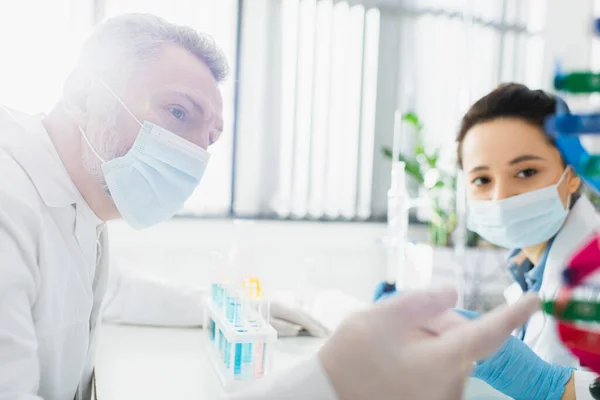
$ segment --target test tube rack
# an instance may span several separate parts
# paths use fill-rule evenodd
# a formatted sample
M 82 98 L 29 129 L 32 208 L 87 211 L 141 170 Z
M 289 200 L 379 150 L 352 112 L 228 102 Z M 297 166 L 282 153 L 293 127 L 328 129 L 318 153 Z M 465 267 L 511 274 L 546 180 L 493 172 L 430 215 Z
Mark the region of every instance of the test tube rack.
M 206 322 L 204 326 L 208 333 L 207 352 L 213 368 L 221 383 L 226 391 L 234 390 L 263 377 L 270 372 L 272 361 L 272 348 L 277 339 L 277 331 L 269 324 L 268 316 L 261 311 L 269 307 L 268 301 L 261 299 L 246 299 L 220 284 L 213 284 L 210 297 L 206 300 L 205 307 Z

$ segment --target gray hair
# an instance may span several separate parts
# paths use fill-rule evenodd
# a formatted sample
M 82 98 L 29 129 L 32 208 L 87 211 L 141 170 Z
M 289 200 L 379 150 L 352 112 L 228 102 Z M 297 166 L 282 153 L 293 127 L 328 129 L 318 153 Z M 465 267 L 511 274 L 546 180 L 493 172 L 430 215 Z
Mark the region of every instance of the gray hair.
M 167 43 L 173 43 L 179 45 L 206 64 L 216 81 L 220 82 L 226 77 L 228 70 L 226 58 L 211 36 L 199 33 L 189 27 L 176 25 L 156 16 L 148 14 L 126 14 L 108 20 L 99 25 L 83 45 L 74 76 L 75 82 L 86 82 L 90 89 L 95 88 L 95 95 L 87 98 L 86 110 L 88 114 L 87 126 L 82 126 L 91 144 L 97 153 L 107 160 L 123 155 L 127 152 L 121 136 L 116 125 L 116 116 L 120 106 L 117 100 L 96 80 L 89 77 L 101 78 L 116 93 L 123 94 L 132 75 L 146 64 L 155 58 L 163 45 Z M 107 189 L 100 162 L 86 145 L 82 151 L 82 164 L 91 175 Z M 63 104 L 67 110 L 71 103 L 66 95 Z
M 152 14 L 133 13 L 111 18 L 98 25 L 92 34 L 83 45 L 79 59 L 78 65 L 97 74 L 121 88 L 138 67 L 151 60 L 158 52 L 163 44 L 172 43 L 179 45 L 205 63 L 216 80 L 220 83 L 228 74 L 228 64 L 226 58 L 211 36 L 197 32 L 189 27 L 174 24 Z

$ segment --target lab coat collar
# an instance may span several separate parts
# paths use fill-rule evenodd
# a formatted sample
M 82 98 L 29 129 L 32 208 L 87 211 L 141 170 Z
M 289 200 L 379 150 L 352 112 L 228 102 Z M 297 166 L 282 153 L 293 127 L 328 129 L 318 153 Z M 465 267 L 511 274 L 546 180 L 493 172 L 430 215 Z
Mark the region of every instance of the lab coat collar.
M 546 262 L 554 239 L 551 239 L 545 249 L 537 264 L 533 265 L 533 263 L 527 258 L 520 264 L 510 261 L 522 251 L 521 249 L 515 249 L 511 251 L 508 257 L 508 265 L 509 271 L 515 280 L 524 292 L 530 290 L 539 292 L 542 282 Z
M 527 285 L 525 276 L 525 272 L 529 271 L 533 266 L 531 262 L 526 258 L 522 263 L 514 262 L 513 263 L 512 259 L 521 253 L 521 249 L 512 249 L 506 258 L 507 263 L 509 272 L 512 276 L 515 282 L 519 284 L 519 285 L 523 291 L 527 291 Z
M 552 238 L 548 243 L 542 255 L 537 264 L 534 265 L 529 271 L 525 272 L 525 276 L 528 289 L 537 292 L 539 292 L 542 284 L 543 276 L 549 252 L 552 246 L 553 240 Z
M 550 250 L 546 264 L 546 270 L 548 270 L 548 266 L 552 265 L 551 269 L 559 267 L 562 270 L 574 253 L 589 240 L 592 234 L 597 230 L 600 223 L 600 219 L 595 208 L 588 198 L 582 195 L 577 201 L 569 213 L 564 224 L 556 236 L 553 245 Z M 544 285 L 547 285 L 549 292 L 556 292 L 562 282 L 553 278 L 549 282 L 545 272 L 544 277 Z M 554 272 L 551 272 L 551 276 L 554 276 Z
M 573 238 L 579 237 L 583 235 L 587 236 L 590 232 L 594 231 L 598 223 L 598 215 L 596 209 L 589 199 L 585 195 L 581 195 L 569 213 L 564 224 L 556 236 L 556 242 L 561 242 L 566 239 L 572 239 L 568 241 L 571 242 Z M 579 243 L 580 245 L 584 243 Z
M 16 145 L 12 150 L 19 162 L 26 171 L 44 203 L 50 207 L 62 207 L 75 204 L 78 216 L 84 216 L 96 225 L 102 222 L 91 209 L 76 187 L 64 166 L 42 122 L 44 114 L 36 114 L 24 118 L 17 122 L 25 132 L 21 132 L 20 144 Z
M 535 266 L 527 259 L 520 264 L 509 262 L 509 271 L 515 280 L 521 287 L 525 291 L 532 289 L 536 291 L 540 290 L 544 274 L 546 264 L 554 243 L 558 243 L 557 246 L 562 248 L 561 242 L 570 243 L 577 237 L 593 230 L 597 223 L 596 215 L 595 207 L 586 196 L 582 195 L 573 206 L 569 213 L 565 222 L 555 237 L 551 239 L 542 256 L 539 261 Z M 506 259 L 510 260 L 522 251 L 514 248 Z

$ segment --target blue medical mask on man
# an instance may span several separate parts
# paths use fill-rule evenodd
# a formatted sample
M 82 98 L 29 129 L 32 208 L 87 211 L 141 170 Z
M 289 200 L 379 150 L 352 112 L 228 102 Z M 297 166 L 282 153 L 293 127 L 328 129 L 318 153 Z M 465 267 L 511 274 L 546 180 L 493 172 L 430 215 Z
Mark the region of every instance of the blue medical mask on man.
M 500 200 L 469 200 L 469 209 L 467 223 L 469 229 L 491 243 L 506 248 L 523 248 L 544 242 L 555 236 L 564 223 L 569 211 L 570 195 L 565 208 L 557 189 L 566 177 L 568 166 L 557 183 L 546 187 Z
M 135 229 L 143 229 L 167 220 L 180 210 L 199 184 L 209 161 L 210 155 L 207 151 L 175 134 L 148 121 L 140 122 L 125 104 L 102 80 L 104 86 L 119 102 L 141 127 L 132 148 L 123 156 L 108 161 L 103 159 L 92 146 L 84 131 L 80 128 L 82 135 L 90 149 L 101 162 L 104 176 L 110 194 L 122 218 Z

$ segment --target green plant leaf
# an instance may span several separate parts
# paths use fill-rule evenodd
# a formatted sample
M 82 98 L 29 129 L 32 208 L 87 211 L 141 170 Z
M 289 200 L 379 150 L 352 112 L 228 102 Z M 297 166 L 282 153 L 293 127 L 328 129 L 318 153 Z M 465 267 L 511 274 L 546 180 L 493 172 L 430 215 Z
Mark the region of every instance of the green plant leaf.
M 424 181 L 424 177 L 421 171 L 420 165 L 415 161 L 403 160 L 405 163 L 405 169 L 406 173 L 413 177 L 419 184 L 419 185 L 423 185 Z M 402 159 L 402 155 L 401 158 Z
M 417 115 L 413 112 L 407 112 L 402 115 L 402 121 L 409 123 L 416 126 L 420 124 L 420 121 Z
M 424 179 L 419 163 L 414 160 L 410 160 L 404 155 L 400 153 L 399 160 L 405 162 L 405 170 L 408 175 L 413 177 L 418 183 L 420 185 L 424 184 Z M 393 156 L 392 149 L 388 147 L 383 147 L 382 152 L 385 157 L 391 160 Z
M 422 155 L 426 156 L 425 151 L 425 149 L 422 143 L 420 143 L 415 146 L 414 151 L 415 155 Z
M 393 152 L 391 148 L 389 147 L 383 147 L 382 150 L 383 155 L 387 158 L 391 160 L 393 156 Z
M 440 151 L 441 150 L 437 149 L 429 156 L 428 157 L 428 162 L 430 167 L 435 168 L 439 159 Z
M 405 168 L 407 175 L 411 176 L 423 188 L 425 184 L 425 174 L 435 168 L 439 171 L 439 175 L 428 183 L 431 187 L 426 189 L 432 199 L 431 210 L 431 217 L 429 222 L 430 236 L 433 244 L 444 246 L 451 244 L 452 240 L 452 235 L 457 225 L 457 216 L 454 203 L 457 180 L 455 172 L 447 172 L 439 169 L 437 165 L 440 159 L 441 148 L 426 150 L 423 137 L 423 124 L 417 115 L 411 111 L 402 115 L 402 121 L 415 129 L 416 144 L 412 152 L 399 155 L 399 160 L 405 162 Z M 481 239 L 475 232 L 467 231 L 467 246 L 477 246 Z M 391 147 L 383 147 L 382 152 L 386 158 L 391 160 L 393 156 Z M 594 198 L 596 206 L 600 208 L 600 196 L 595 195 Z
M 444 182 L 442 181 L 438 181 L 434 186 L 434 188 L 440 189 L 445 187 L 446 186 Z
M 418 117 L 415 113 L 411 112 L 408 112 L 402 115 L 402 121 L 409 123 L 411 125 L 419 132 L 423 129 L 423 125 Z

